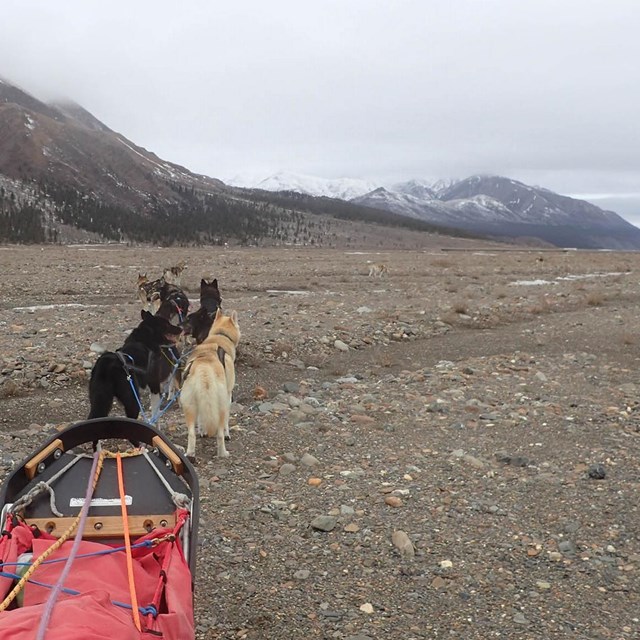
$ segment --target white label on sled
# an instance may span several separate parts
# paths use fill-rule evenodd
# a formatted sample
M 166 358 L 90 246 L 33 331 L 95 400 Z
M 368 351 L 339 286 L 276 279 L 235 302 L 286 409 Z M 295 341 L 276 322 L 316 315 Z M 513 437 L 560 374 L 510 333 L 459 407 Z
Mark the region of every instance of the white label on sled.
M 120 498 L 114 498 L 110 499 L 106 498 L 93 498 L 90 503 L 90 506 L 94 507 L 115 506 L 121 505 L 121 501 Z M 71 498 L 69 506 L 72 507 L 82 507 L 85 502 L 85 498 Z M 132 496 L 128 495 L 125 495 L 125 504 L 129 507 L 132 503 Z

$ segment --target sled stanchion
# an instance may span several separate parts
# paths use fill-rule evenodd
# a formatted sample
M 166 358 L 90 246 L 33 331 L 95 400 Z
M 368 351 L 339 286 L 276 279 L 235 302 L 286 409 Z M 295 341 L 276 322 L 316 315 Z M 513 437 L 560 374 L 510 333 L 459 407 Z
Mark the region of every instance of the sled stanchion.
M 175 473 L 181 477 L 184 473 L 184 466 L 180 457 L 169 448 L 163 439 L 156 435 L 152 440 L 152 444 L 169 460 Z
M 49 446 L 44 449 L 30 460 L 24 466 L 26 476 L 31 480 L 35 477 L 39 463 L 51 455 L 57 450 L 63 451 L 63 442 L 59 439 L 54 440 L 56 441 L 51 442 Z

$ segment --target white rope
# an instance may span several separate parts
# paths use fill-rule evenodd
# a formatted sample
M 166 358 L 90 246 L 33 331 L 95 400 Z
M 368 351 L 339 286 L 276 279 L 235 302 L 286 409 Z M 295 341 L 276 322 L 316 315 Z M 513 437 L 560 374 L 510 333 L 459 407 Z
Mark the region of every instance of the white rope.
M 147 451 L 143 449 L 142 453 L 148 463 L 157 475 L 169 493 L 174 503 L 177 507 L 189 509 L 191 503 L 190 499 L 187 495 L 174 490 L 160 472 L 156 465 L 152 461 Z
M 37 496 L 46 491 L 50 496 L 50 506 L 52 513 L 58 517 L 63 517 L 63 514 L 57 509 L 55 501 L 55 493 L 51 485 L 69 469 L 79 461 L 83 456 L 75 454 L 73 459 L 68 463 L 59 471 L 50 478 L 48 482 L 40 481 L 25 494 L 18 499 L 11 507 L 10 512 L 14 513 L 30 505 Z

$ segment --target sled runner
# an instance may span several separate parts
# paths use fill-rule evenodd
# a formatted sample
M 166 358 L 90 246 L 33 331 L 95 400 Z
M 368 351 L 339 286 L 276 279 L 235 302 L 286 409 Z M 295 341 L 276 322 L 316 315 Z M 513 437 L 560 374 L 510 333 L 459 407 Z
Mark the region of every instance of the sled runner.
M 77 423 L 51 437 L 10 474 L 0 492 L 0 637 L 4 640 L 115 640 L 145 639 L 188 640 L 194 638 L 193 603 L 198 516 L 198 484 L 194 469 L 185 457 L 152 425 L 126 418 L 100 418 Z M 92 451 L 91 443 L 108 439 L 108 447 Z M 130 442 L 141 443 L 133 449 Z

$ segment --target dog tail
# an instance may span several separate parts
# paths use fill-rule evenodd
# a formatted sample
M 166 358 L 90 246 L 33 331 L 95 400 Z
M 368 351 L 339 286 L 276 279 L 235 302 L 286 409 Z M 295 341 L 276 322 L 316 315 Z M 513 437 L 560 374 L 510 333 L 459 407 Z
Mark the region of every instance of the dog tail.
M 197 378 L 191 372 L 187 377 L 181 393 L 181 404 L 186 404 L 195 408 L 198 423 L 205 434 L 210 437 L 214 436 L 224 429 L 229 417 L 229 403 L 226 385 L 222 383 L 207 371 Z
M 117 357 L 115 353 L 107 351 L 100 355 L 92 370 L 89 385 L 90 412 L 88 418 L 90 419 L 108 416 L 111 409 L 115 393 L 112 370 L 117 361 Z
M 207 436 L 212 437 L 223 431 L 228 421 L 229 417 L 228 395 L 226 389 L 219 384 L 217 384 L 206 397 L 201 398 L 202 402 L 199 408 L 200 422 L 203 430 Z

